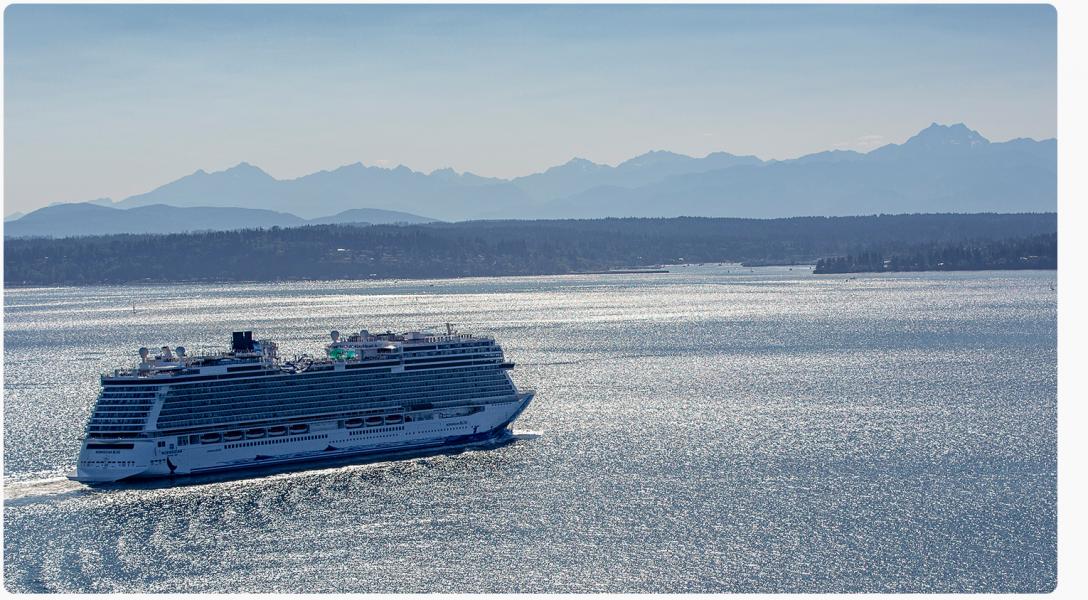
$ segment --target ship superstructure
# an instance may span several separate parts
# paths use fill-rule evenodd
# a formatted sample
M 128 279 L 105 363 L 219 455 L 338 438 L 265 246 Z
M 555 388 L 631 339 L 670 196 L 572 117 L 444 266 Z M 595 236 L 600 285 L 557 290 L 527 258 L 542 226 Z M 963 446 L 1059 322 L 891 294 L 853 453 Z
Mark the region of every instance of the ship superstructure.
M 195 474 L 346 456 L 431 448 L 485 440 L 504 431 L 532 400 L 535 392 L 518 390 L 508 374 L 514 365 L 505 359 L 501 346 L 491 337 L 459 334 L 447 326 L 446 334 L 416 332 L 372 334 L 366 330 L 343 337 L 333 330 L 323 358 L 300 356 L 282 361 L 274 341 L 254 339 L 251 332 L 234 332 L 230 350 L 189 356 L 184 348 L 163 346 L 157 355 L 142 347 L 138 366 L 119 370 L 101 376 L 101 393 L 88 422 L 74 478 L 87 483 L 115 481 L 128 478 Z

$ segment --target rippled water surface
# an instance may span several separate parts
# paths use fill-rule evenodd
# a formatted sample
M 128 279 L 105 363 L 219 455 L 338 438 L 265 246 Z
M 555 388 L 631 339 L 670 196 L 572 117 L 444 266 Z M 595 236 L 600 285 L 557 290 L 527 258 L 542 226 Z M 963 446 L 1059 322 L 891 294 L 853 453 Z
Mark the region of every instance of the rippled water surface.
M 810 591 L 1049 591 L 1055 584 L 1056 301 L 1053 272 L 814 276 L 799 268 L 686 267 L 666 274 L 415 281 L 6 289 L 4 339 L 5 586 L 14 591 L 489 591 Z M 97 373 L 133 363 L 138 346 L 224 346 L 232 329 L 250 329 L 278 341 L 284 353 L 320 352 L 328 331 L 412 329 L 444 323 L 497 336 L 517 365 L 514 380 L 539 392 L 505 443 L 450 454 L 189 482 L 94 490 L 62 479 L 74 467 L 81 431 L 97 394 Z

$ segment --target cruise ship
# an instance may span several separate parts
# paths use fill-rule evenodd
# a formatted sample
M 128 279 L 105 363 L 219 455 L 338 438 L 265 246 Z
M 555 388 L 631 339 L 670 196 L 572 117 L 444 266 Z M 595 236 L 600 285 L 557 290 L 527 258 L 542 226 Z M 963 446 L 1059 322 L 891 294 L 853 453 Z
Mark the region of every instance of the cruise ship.
M 157 355 L 142 347 L 138 366 L 101 375 L 101 391 L 87 425 L 73 480 L 92 484 L 131 479 L 191 475 L 350 456 L 420 450 L 484 441 L 500 434 L 526 409 L 535 392 L 517 389 L 509 374 L 515 364 L 505 359 L 501 346 L 492 337 L 458 334 L 448 324 L 445 334 L 417 332 L 373 334 L 365 330 L 343 337 L 334 330 L 323 357 L 300 356 L 281 361 L 274 341 L 254 339 L 251 331 L 233 332 L 230 350 L 190 356 L 183 347 L 163 346 Z

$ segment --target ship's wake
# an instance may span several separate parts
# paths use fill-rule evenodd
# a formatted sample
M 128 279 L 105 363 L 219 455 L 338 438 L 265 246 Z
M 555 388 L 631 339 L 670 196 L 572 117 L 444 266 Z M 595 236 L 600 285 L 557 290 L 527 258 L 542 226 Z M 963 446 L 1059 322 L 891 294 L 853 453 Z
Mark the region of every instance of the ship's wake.
M 543 430 L 526 430 L 514 429 L 511 434 L 512 438 L 518 440 L 533 440 L 541 437 L 545 434 Z
M 16 506 L 47 499 L 59 499 L 88 492 L 91 490 L 86 486 L 62 476 L 45 478 L 10 481 L 4 481 L 4 500 L 5 506 Z

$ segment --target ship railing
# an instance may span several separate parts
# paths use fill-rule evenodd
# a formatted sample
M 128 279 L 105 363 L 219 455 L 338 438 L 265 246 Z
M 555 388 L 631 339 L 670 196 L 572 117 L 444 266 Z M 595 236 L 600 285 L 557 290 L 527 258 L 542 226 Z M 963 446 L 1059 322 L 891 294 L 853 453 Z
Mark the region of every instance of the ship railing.
M 221 401 L 228 396 L 220 394 L 199 394 L 181 399 L 176 398 L 160 412 L 160 416 L 173 415 L 186 415 L 190 410 L 204 412 L 227 412 L 260 408 L 268 408 L 272 410 L 303 408 L 308 405 L 368 402 L 401 402 L 423 397 L 440 401 L 462 396 L 470 397 L 474 394 L 507 391 L 512 394 L 510 383 L 480 384 L 465 382 L 442 390 L 413 390 L 377 389 L 361 391 L 365 396 L 346 397 L 344 391 L 351 388 L 338 387 L 327 390 L 314 390 L 302 393 L 276 391 L 263 394 L 252 392 L 230 394 L 231 404 L 223 405 Z
M 422 341 L 432 342 L 445 341 L 478 340 L 494 340 L 493 336 L 487 335 L 461 334 L 447 334 L 445 335 L 431 335 L 423 337 Z
M 142 371 L 138 369 L 126 368 L 118 368 L 110 372 L 101 373 L 102 377 L 137 377 L 142 375 L 147 376 L 154 372 L 150 370 L 146 370 Z
M 192 374 L 194 366 L 199 366 L 204 359 L 218 359 L 259 358 L 259 363 L 267 367 L 275 367 L 281 362 L 278 356 L 256 353 L 241 355 L 229 352 L 217 352 L 215 353 L 202 353 L 196 356 L 186 356 L 180 361 L 179 368 L 164 369 L 157 368 L 153 365 L 148 368 L 132 367 L 117 368 L 110 372 L 101 372 L 101 377 L 145 377 L 184 374 Z
M 507 404 L 513 399 L 519 399 L 525 396 L 520 393 L 508 393 L 464 399 L 441 400 L 437 401 L 428 400 L 433 406 L 429 409 L 410 409 L 403 400 L 373 403 L 369 403 L 364 407 L 353 405 L 318 407 L 312 411 L 290 411 L 273 415 L 268 413 L 250 413 L 243 415 L 226 415 L 168 422 L 161 427 L 156 426 L 155 430 L 169 435 L 198 433 L 215 430 L 225 430 L 267 425 L 286 422 L 313 421 L 349 418 L 353 416 L 393 411 L 414 412 L 477 405 Z

